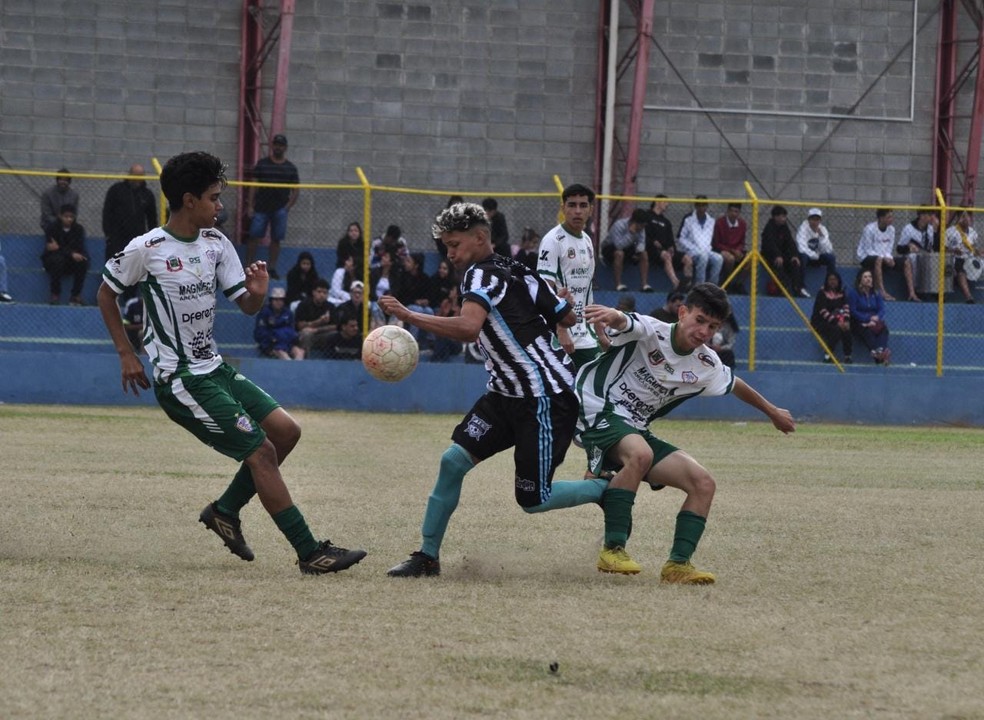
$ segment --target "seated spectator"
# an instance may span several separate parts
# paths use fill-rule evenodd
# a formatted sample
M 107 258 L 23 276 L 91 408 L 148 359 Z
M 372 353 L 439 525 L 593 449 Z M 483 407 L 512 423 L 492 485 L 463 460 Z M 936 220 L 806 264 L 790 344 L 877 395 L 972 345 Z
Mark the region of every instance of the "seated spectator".
M 645 229 L 648 218 L 647 211 L 640 209 L 635 209 L 630 216 L 621 218 L 612 225 L 601 247 L 602 256 L 606 263 L 612 266 L 616 292 L 623 292 L 629 289 L 622 281 L 622 273 L 625 262 L 639 266 L 640 274 L 640 287 L 642 292 L 652 292 L 652 288 L 648 283 L 648 256 L 646 249 Z
M 0 303 L 10 303 L 14 302 L 13 297 L 9 294 L 8 277 L 6 261 L 1 251 L 0 254 Z
M 692 258 L 678 249 L 675 243 L 672 222 L 663 215 L 669 204 L 665 199 L 666 195 L 658 194 L 650 206 L 646 229 L 647 253 L 651 266 L 661 265 L 674 290 L 688 288 L 692 285 L 693 267 Z M 682 287 L 677 272 L 682 273 L 684 278 Z
M 288 305 L 309 298 L 319 278 L 312 253 L 308 251 L 301 251 L 298 256 L 296 263 L 288 272 L 286 278 L 286 301 Z
M 324 342 L 327 359 L 346 360 L 361 360 L 362 344 L 362 338 L 359 328 L 359 322 L 357 318 L 343 316 L 339 325 L 338 330 L 327 335 Z
M 395 290 L 400 284 L 403 272 L 403 265 L 397 254 L 387 251 L 382 254 L 381 263 L 378 267 L 372 269 L 370 273 L 370 308 L 374 319 L 373 326 L 377 327 L 389 323 L 389 319 L 377 304 L 378 298 L 384 295 L 393 295 Z
M 323 357 L 325 353 L 325 342 L 328 335 L 337 330 L 336 307 L 329 302 L 329 290 L 328 283 L 324 278 L 319 278 L 312 291 L 311 297 L 301 301 L 294 312 L 295 326 L 299 337 L 298 344 L 304 351 L 306 358 L 310 358 L 319 353 Z
M 676 323 L 679 318 L 679 308 L 683 303 L 686 296 L 684 292 L 678 290 L 674 290 L 669 293 L 663 306 L 656 308 L 650 312 L 651 316 L 668 323 Z
M 435 362 L 447 362 L 462 353 L 463 343 L 440 335 L 434 335 L 431 350 L 430 361 Z M 435 310 L 435 314 L 442 317 L 454 317 L 460 315 L 460 305 L 457 286 L 452 286 L 447 296 Z
M 891 352 L 888 347 L 889 333 L 885 320 L 885 303 L 881 293 L 875 288 L 872 271 L 863 267 L 857 274 L 854 288 L 848 290 L 848 301 L 850 310 L 852 331 L 857 335 L 868 349 L 875 363 L 888 365 L 891 358 Z
M 294 317 L 286 302 L 286 290 L 282 287 L 273 287 L 270 291 L 268 303 L 257 313 L 254 334 L 254 338 L 263 356 L 286 360 L 304 360 L 305 352 L 298 344 L 299 337 L 294 325 Z
M 336 307 L 336 315 L 338 318 L 345 317 L 356 317 L 358 321 L 360 335 L 364 333 L 363 324 L 364 302 L 364 283 L 360 280 L 353 281 L 349 289 L 350 299 Z M 370 324 L 370 330 L 375 327 L 371 322 Z
M 404 259 L 403 272 L 399 277 L 398 283 L 391 294 L 395 297 L 406 307 L 412 311 L 433 315 L 434 311 L 430 304 L 430 299 L 432 291 L 431 278 L 424 271 L 425 253 L 412 253 Z M 412 325 L 406 329 L 415 337 L 421 347 L 429 347 L 433 339 L 433 335 Z
M 725 214 L 719 217 L 715 222 L 712 239 L 712 249 L 720 254 L 722 258 L 722 267 L 720 275 L 720 280 L 723 284 L 731 275 L 734 270 L 743 260 L 746 254 L 746 245 L 747 223 L 741 215 L 742 203 L 729 203 Z M 747 290 L 740 278 L 736 277 L 732 283 L 728 285 L 727 292 L 734 294 L 747 294 Z
M 456 275 L 450 263 L 446 258 L 442 258 L 439 263 L 436 272 L 431 277 L 431 307 L 435 309 L 436 314 L 440 306 L 451 294 L 457 287 Z
M 939 239 L 937 233 L 939 224 L 939 220 L 933 211 L 927 208 L 921 208 L 914 219 L 905 225 L 900 233 L 896 250 L 904 261 L 903 268 L 908 300 L 916 302 L 921 301 L 915 290 L 915 276 L 920 253 L 939 252 Z
M 800 224 L 796 236 L 797 249 L 800 262 L 799 273 L 799 287 L 805 287 L 805 269 L 810 266 L 817 267 L 823 265 L 826 269 L 826 277 L 837 272 L 835 256 L 827 228 L 822 223 L 822 211 L 818 208 L 811 208 L 807 214 L 807 219 Z
M 834 271 L 826 274 L 825 283 L 816 296 L 811 318 L 811 325 L 832 353 L 838 344 L 842 344 L 844 356 L 842 361 L 847 364 L 853 363 L 852 357 L 853 341 L 852 336 L 850 307 L 838 272 Z M 825 350 L 822 362 L 831 363 L 833 358 Z
M 50 279 L 50 304 L 59 304 L 62 278 L 69 275 L 73 278 L 69 304 L 78 306 L 84 305 L 81 296 L 86 275 L 89 268 L 89 258 L 85 248 L 85 230 L 76 220 L 75 206 L 65 205 L 60 208 L 58 220 L 47 228 L 44 251 L 41 256 L 42 264 Z
M 358 279 L 356 272 L 356 267 L 354 258 L 350 256 L 344 261 L 343 265 L 334 271 L 329 289 L 328 301 L 337 306 L 349 300 L 350 296 L 349 290 L 352 283 Z
M 389 225 L 382 236 L 375 238 L 372 243 L 370 254 L 370 269 L 377 268 L 382 264 L 382 259 L 386 253 L 390 253 L 401 260 L 409 254 L 409 248 L 407 240 L 403 237 L 401 228 L 396 225 Z
M 883 208 L 876 211 L 876 220 L 865 226 L 860 237 L 856 255 L 861 267 L 871 271 L 874 285 L 884 300 L 891 301 L 896 299 L 885 291 L 883 273 L 884 268 L 895 268 L 894 254 L 896 234 L 893 224 L 894 217 L 892 210 Z
M 540 234 L 531 227 L 525 227 L 521 237 L 521 242 L 514 259 L 533 270 L 536 270 L 538 255 L 538 250 L 541 238 Z
M 736 361 L 734 350 L 734 345 L 740 328 L 732 311 L 722 324 L 718 331 L 714 333 L 711 340 L 707 345 L 717 353 L 723 364 L 733 369 Z
M 802 287 L 802 271 L 796 243 L 787 221 L 787 211 L 785 207 L 777 205 L 772 208 L 770 219 L 766 224 L 761 234 L 761 249 L 763 257 L 775 274 L 781 284 L 792 296 L 810 297 L 809 292 Z M 771 279 L 766 289 L 769 295 L 782 295 L 781 291 Z
M 349 257 L 353 257 L 357 271 L 361 268 L 364 261 L 364 251 L 365 253 L 363 232 L 360 223 L 356 222 L 351 222 L 348 226 L 346 232 L 338 242 L 336 256 L 336 268 L 342 268 Z
M 715 221 L 707 212 L 708 204 L 704 195 L 698 195 L 694 206 L 694 210 L 683 218 L 678 238 L 679 249 L 692 259 L 693 269 L 693 283 L 698 284 L 706 281 L 716 284 L 720 282 L 720 271 L 723 264 L 722 256 L 712 248 L 712 243 Z
M 961 292 L 967 304 L 974 304 L 975 301 L 969 287 L 967 276 L 966 264 L 981 256 L 981 251 L 976 245 L 978 235 L 971 225 L 971 214 L 966 210 L 960 210 L 956 215 L 955 223 L 946 230 L 946 251 L 954 257 L 954 284 Z
M 44 232 L 57 221 L 62 207 L 68 205 L 74 207 L 77 215 L 80 205 L 80 197 L 78 192 L 71 188 L 72 177 L 68 168 L 60 168 L 55 177 L 55 184 L 47 189 L 41 196 L 41 214 L 40 227 Z
M 488 197 L 483 200 L 481 204 L 486 214 L 490 227 L 491 238 L 494 252 L 505 257 L 512 257 L 512 249 L 509 240 L 509 235 L 506 218 L 503 213 L 499 211 L 497 202 L 494 198 Z
M 145 327 L 144 320 L 144 309 L 143 300 L 139 294 L 127 300 L 123 307 L 122 316 L 125 331 L 136 354 L 142 354 L 144 350 L 143 337 Z

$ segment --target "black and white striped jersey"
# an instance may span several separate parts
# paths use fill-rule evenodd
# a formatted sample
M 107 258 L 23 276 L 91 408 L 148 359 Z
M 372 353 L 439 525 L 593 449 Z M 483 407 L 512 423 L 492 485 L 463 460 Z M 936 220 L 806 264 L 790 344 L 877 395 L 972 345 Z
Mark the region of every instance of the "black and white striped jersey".
M 468 268 L 462 280 L 461 293 L 463 301 L 479 302 L 489 313 L 479 333 L 478 344 L 486 360 L 485 365 L 490 374 L 488 390 L 510 397 L 541 397 L 559 394 L 573 385 L 573 364 L 560 345 L 553 328 L 572 308 L 568 302 L 559 298 L 541 277 L 524 265 L 502 256 L 494 254 Z

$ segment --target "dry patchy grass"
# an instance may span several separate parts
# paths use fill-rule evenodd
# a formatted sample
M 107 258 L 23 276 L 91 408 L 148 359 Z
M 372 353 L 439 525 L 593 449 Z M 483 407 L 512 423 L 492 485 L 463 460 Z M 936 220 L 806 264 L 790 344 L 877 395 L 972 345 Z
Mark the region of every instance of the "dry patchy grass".
M 719 575 L 718 585 L 701 589 L 660 586 L 656 572 L 667 552 L 681 495 L 670 490 L 640 494 L 631 551 L 647 570 L 635 578 L 601 575 L 593 569 L 603 521 L 595 506 L 528 517 L 511 500 L 511 457 L 496 457 L 470 473 L 445 545 L 441 578 L 394 581 L 384 571 L 416 547 L 424 503 L 456 417 L 297 412 L 306 434 L 285 467 L 285 477 L 316 533 L 370 551 L 363 563 L 334 577 L 303 578 L 292 563 L 292 551 L 256 502 L 244 511 L 244 529 L 258 559 L 249 565 L 232 556 L 196 522 L 198 510 L 222 490 L 235 468 L 151 409 L 2 406 L 3 469 L 0 528 L 0 718 L 204 717 L 447 718 L 984 718 L 980 684 L 984 655 L 981 432 L 965 429 L 806 426 L 784 438 L 765 424 L 660 422 L 656 431 L 698 457 L 718 478 L 720 492 L 696 561 Z M 558 479 L 581 476 L 583 456 L 573 447 Z

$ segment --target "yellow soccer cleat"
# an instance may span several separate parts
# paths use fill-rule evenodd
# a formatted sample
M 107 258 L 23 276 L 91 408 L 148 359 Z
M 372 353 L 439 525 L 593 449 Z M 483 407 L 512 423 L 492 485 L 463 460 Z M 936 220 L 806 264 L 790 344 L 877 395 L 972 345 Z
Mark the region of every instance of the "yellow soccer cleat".
M 637 574 L 641 571 L 641 567 L 638 563 L 631 559 L 623 547 L 620 546 L 612 548 L 602 548 L 596 568 L 601 572 L 633 575 Z
M 697 585 L 712 584 L 715 582 L 715 576 L 711 573 L 697 570 L 692 563 L 688 562 L 684 563 L 679 563 L 672 561 L 667 561 L 663 566 L 661 572 L 661 581 L 666 583 L 683 584 L 693 584 Z

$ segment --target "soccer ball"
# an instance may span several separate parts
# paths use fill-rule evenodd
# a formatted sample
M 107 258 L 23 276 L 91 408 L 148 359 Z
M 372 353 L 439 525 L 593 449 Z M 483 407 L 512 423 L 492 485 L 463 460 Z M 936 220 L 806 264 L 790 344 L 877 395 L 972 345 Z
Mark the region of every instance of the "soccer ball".
M 362 362 L 368 372 L 376 379 L 387 382 L 397 382 L 409 376 L 417 366 L 419 355 L 419 350 L 416 340 L 406 329 L 392 325 L 386 325 L 373 330 L 364 340 L 362 348 Z

